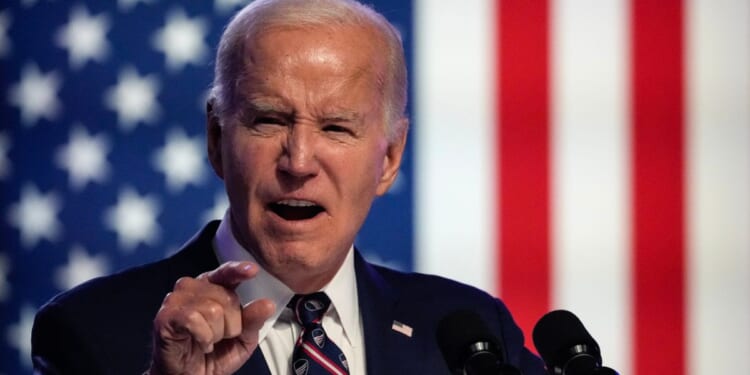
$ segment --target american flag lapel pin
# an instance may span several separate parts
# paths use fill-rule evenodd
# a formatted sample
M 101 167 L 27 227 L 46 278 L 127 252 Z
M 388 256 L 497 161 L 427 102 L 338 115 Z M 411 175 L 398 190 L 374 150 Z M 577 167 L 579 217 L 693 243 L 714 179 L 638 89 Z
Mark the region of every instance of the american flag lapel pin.
M 394 320 L 392 324 L 392 330 L 393 330 L 404 335 L 408 337 L 412 337 L 413 332 L 413 328 L 403 323 L 396 320 Z

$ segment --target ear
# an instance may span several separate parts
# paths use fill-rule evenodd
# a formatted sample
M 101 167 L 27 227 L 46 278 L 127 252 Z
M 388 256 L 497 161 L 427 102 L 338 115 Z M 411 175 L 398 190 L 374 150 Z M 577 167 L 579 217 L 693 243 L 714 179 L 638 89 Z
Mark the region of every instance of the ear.
M 390 140 L 384 157 L 383 172 L 377 186 L 376 194 L 380 196 L 384 195 L 390 188 L 396 180 L 400 167 L 402 158 L 406 143 L 409 123 L 407 118 L 401 118 L 396 126 L 401 131 L 391 140 Z
M 207 101 L 206 110 L 206 116 L 207 154 L 211 165 L 216 175 L 223 180 L 224 177 L 222 159 L 222 129 L 220 121 L 214 112 L 214 102 L 213 98 Z

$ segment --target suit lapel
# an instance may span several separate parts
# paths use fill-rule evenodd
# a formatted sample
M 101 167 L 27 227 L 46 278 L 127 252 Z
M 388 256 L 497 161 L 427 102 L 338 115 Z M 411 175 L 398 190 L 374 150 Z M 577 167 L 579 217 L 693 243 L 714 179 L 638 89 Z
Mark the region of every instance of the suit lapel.
M 355 267 L 357 282 L 360 311 L 362 321 L 365 344 L 367 374 L 389 374 L 398 373 L 393 358 L 388 358 L 389 351 L 385 348 L 390 348 L 393 332 L 391 328 L 394 318 L 394 311 L 397 300 L 395 290 L 378 272 L 373 266 L 366 262 L 359 252 L 355 250 Z

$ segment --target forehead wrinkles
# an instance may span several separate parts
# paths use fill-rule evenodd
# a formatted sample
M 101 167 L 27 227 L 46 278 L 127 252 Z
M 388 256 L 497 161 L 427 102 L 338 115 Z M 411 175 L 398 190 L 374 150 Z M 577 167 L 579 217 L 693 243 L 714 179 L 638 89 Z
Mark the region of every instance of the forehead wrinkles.
M 291 74 L 280 69 L 266 70 L 256 65 L 247 69 L 245 81 L 239 91 L 243 101 L 254 109 L 264 111 L 289 112 L 305 111 L 322 116 L 334 113 L 349 113 L 362 111 L 381 104 L 382 87 L 377 76 L 372 73 L 372 68 L 368 66 L 360 66 L 345 74 L 325 74 L 309 75 L 304 70 Z
M 237 81 L 237 93 L 241 95 L 240 101 L 262 97 L 278 97 L 271 104 L 266 98 L 262 101 L 276 108 L 292 105 L 290 98 L 302 98 L 309 103 L 320 105 L 322 110 L 326 107 L 345 107 L 345 102 L 356 102 L 352 96 L 355 92 L 360 99 L 367 99 L 369 108 L 376 105 L 382 107 L 386 98 L 387 60 L 377 52 L 382 40 L 365 28 L 355 27 L 316 27 L 312 28 L 289 28 L 266 30 L 263 34 L 247 39 L 245 45 L 243 77 Z M 294 37 L 293 32 L 307 33 L 299 37 Z

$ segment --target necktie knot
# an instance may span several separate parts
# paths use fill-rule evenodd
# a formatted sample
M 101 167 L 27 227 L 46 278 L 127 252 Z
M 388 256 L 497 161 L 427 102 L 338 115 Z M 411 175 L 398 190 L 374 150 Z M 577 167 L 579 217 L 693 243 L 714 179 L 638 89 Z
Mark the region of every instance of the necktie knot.
M 317 292 L 310 294 L 302 295 L 298 294 L 293 297 L 288 306 L 294 311 L 297 322 L 304 327 L 316 326 L 321 324 L 322 318 L 330 306 L 331 302 L 329 297 L 323 292 Z

